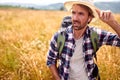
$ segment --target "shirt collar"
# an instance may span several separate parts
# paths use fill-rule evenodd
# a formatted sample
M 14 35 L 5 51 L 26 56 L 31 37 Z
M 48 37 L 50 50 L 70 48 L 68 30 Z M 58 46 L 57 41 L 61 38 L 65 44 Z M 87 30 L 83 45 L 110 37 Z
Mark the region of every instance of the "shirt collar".
M 70 38 L 74 38 L 73 33 L 72 25 L 70 25 L 66 30 L 67 34 L 71 37 L 68 37 L 68 40 Z M 90 33 L 90 28 L 91 27 L 87 26 L 84 36 L 85 37 L 89 37 Z

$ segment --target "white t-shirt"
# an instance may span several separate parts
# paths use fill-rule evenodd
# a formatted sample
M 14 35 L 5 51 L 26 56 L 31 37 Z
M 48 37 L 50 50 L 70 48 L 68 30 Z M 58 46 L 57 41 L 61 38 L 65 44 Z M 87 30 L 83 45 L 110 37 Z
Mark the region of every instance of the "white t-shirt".
M 70 67 L 69 80 L 88 80 L 88 78 L 85 68 L 85 63 L 83 53 L 82 45 L 83 41 L 83 37 L 77 40 L 75 40 L 75 46 L 76 44 L 75 50 L 72 57 L 71 58 L 70 63 Z

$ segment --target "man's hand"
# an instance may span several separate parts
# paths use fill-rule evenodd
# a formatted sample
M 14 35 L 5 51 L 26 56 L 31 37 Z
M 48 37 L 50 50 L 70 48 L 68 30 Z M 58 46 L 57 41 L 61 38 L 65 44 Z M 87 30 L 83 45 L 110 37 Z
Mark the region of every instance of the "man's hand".
M 109 10 L 104 10 L 106 11 L 102 10 L 96 9 L 96 13 L 97 12 L 100 19 L 104 22 L 108 24 L 109 24 L 114 21 L 115 21 L 115 19 L 111 11 Z
M 59 76 L 59 74 L 57 70 L 57 68 L 55 64 L 53 64 L 49 67 L 55 79 L 56 80 L 61 80 Z
M 110 10 L 102 11 L 98 9 L 96 9 L 96 13 L 97 12 L 100 19 L 104 22 L 108 24 L 108 25 L 112 27 L 112 29 L 114 29 L 120 38 L 120 25 L 115 19 L 111 11 Z

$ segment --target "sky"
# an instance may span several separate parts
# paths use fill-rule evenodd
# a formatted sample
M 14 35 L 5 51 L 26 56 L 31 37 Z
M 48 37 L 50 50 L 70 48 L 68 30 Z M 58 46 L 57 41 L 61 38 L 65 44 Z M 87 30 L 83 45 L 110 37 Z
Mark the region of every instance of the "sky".
M 30 3 L 31 4 L 32 3 L 33 4 L 46 5 L 53 3 L 57 3 L 61 2 L 64 3 L 66 1 L 71 1 L 69 0 L 0 0 L 0 3 L 9 2 L 23 3 Z M 116 1 L 120 1 L 120 0 L 94 0 L 95 2 L 100 1 L 105 1 L 103 2 L 107 1 L 105 2 Z

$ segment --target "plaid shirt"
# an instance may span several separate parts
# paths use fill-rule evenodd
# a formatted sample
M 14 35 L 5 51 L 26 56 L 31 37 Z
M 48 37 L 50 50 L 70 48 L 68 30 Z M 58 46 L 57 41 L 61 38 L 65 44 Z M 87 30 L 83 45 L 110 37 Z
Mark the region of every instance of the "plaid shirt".
M 109 32 L 104 31 L 93 27 L 87 27 L 86 31 L 83 38 L 83 50 L 85 63 L 85 67 L 89 80 L 95 80 L 95 79 L 92 74 L 92 72 L 95 66 L 93 59 L 93 53 L 96 51 L 94 51 L 90 37 L 91 30 L 92 31 L 98 32 L 97 33 L 99 36 L 98 44 L 98 48 L 103 45 L 107 45 L 116 46 L 120 47 L 120 38 L 116 35 Z M 75 46 L 75 39 L 74 41 L 72 26 L 69 26 L 66 31 L 66 35 L 64 36 L 66 36 L 64 48 L 63 47 L 62 53 L 59 60 L 59 64 L 58 71 L 60 76 L 62 80 L 68 80 L 69 74 L 70 60 L 73 54 Z M 52 38 L 51 43 L 50 41 L 50 46 L 47 57 L 47 65 L 50 66 L 53 64 L 56 64 L 56 60 L 58 59 L 58 54 L 57 39 L 59 32 L 57 32 Z

